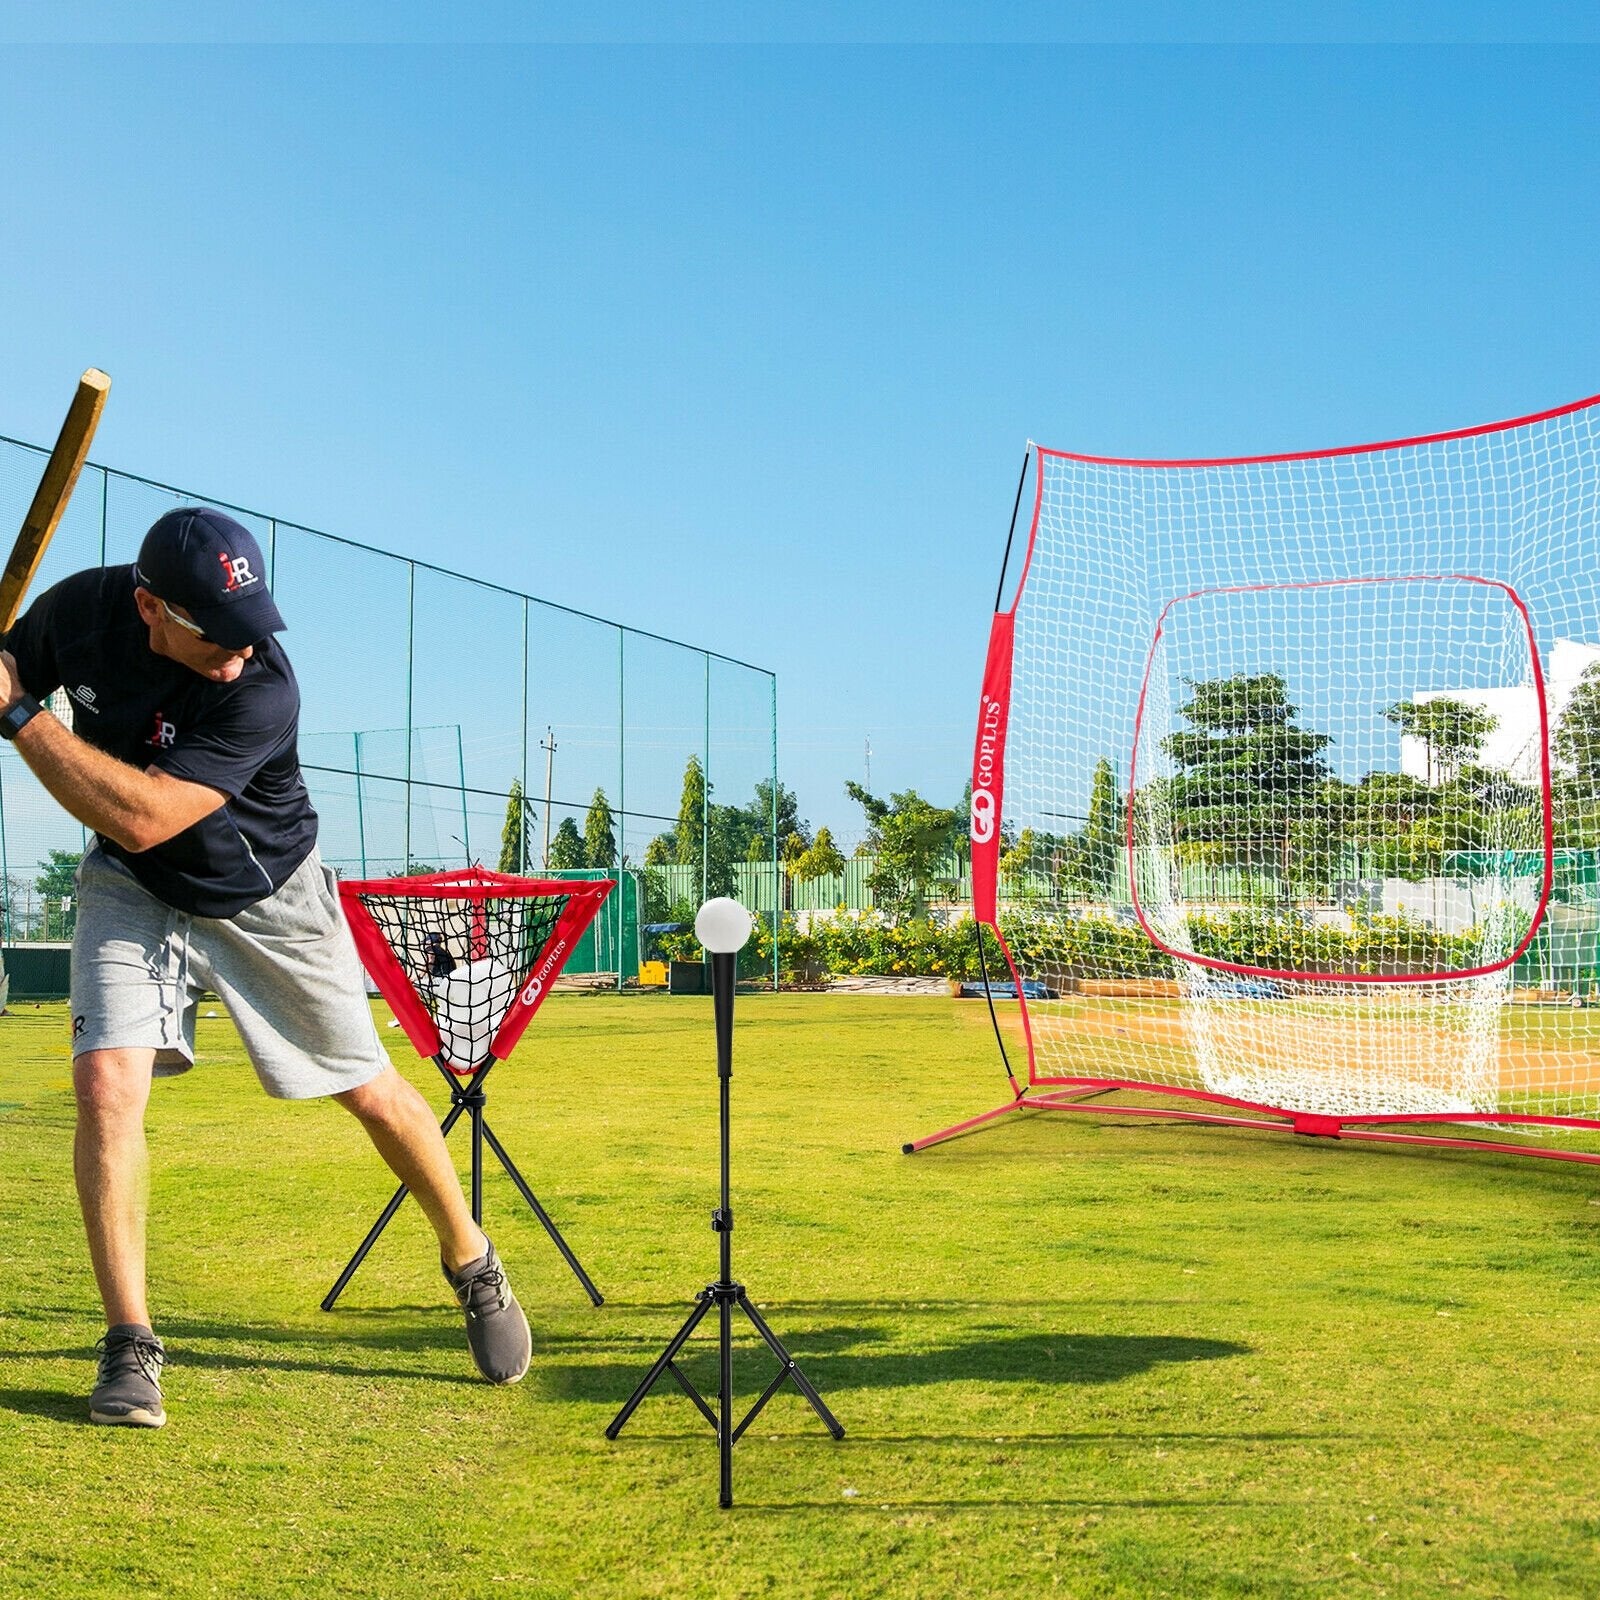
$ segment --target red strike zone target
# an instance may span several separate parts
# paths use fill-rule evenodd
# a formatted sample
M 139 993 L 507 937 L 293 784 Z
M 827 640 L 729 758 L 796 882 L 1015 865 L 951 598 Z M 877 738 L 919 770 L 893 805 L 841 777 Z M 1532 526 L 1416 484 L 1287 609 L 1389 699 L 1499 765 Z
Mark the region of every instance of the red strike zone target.
M 1289 585 L 1242 585 L 1198 591 L 1167 601 L 1158 620 L 1140 690 L 1127 783 L 1126 842 L 1130 895 L 1137 922 L 1155 945 L 1176 959 L 1234 975 L 1276 980 L 1360 983 L 1421 983 L 1485 975 L 1513 965 L 1532 944 L 1549 904 L 1554 870 L 1554 822 L 1547 697 L 1530 615 L 1523 600 L 1509 585 L 1474 576 L 1455 574 L 1345 579 Z M 1537 839 L 1516 839 L 1515 844 L 1543 851 L 1537 902 L 1527 930 L 1512 949 L 1497 948 L 1480 964 L 1409 973 L 1373 973 L 1353 969 L 1327 971 L 1261 966 L 1209 957 L 1164 934 L 1148 915 L 1141 897 L 1138 853 L 1143 847 L 1171 858 L 1177 841 L 1152 837 L 1148 826 L 1141 827 L 1140 784 L 1161 767 L 1160 735 L 1149 727 L 1152 684 L 1165 676 L 1168 695 L 1205 668 L 1193 658 L 1200 652 L 1175 645 L 1192 613 L 1200 613 L 1193 632 L 1220 632 L 1219 624 L 1257 639 L 1266 660 L 1314 653 L 1322 641 L 1312 638 L 1273 640 L 1270 627 L 1286 608 L 1297 614 L 1314 608 L 1292 606 L 1295 599 L 1316 600 L 1326 590 L 1330 600 L 1351 602 L 1336 610 L 1359 613 L 1377 637 L 1404 630 L 1425 608 L 1424 630 L 1438 634 L 1438 659 L 1448 660 L 1451 624 L 1462 624 L 1469 609 L 1505 609 L 1499 629 L 1513 638 L 1505 675 L 1530 690 L 1537 712 L 1536 753 L 1540 807 Z M 1330 699 L 1355 702 L 1355 712 L 1375 725 L 1383 707 L 1362 701 L 1362 683 L 1340 679 L 1328 685 Z M 1426 596 L 1433 604 L 1420 608 L 1406 603 Z M 1311 620 L 1302 614 L 1294 617 L 1303 627 Z
M 487 1054 L 505 1060 L 545 999 L 577 943 L 616 884 L 613 880 L 579 881 L 522 878 L 475 868 L 425 876 L 340 882 L 341 901 L 360 958 L 414 1047 L 425 1057 L 449 1055 L 449 1040 L 441 1036 L 440 1022 L 420 991 L 430 987 L 428 937 L 453 938 L 460 948 L 449 960 L 463 971 L 498 958 L 499 983 L 494 994 L 472 998 L 479 1011 L 489 1005 Z M 470 1074 L 481 1062 L 446 1060 L 450 1071 Z

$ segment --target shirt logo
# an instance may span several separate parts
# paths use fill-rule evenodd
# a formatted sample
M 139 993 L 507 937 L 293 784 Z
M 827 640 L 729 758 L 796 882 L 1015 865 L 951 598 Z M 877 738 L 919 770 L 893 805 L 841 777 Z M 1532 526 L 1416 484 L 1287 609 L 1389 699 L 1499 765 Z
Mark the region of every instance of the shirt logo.
M 158 710 L 155 714 L 153 731 L 146 742 L 150 745 L 159 748 L 170 748 L 175 744 L 176 732 L 175 725 L 165 720 L 163 713 Z
M 252 571 L 247 556 L 231 556 L 226 552 L 219 552 L 219 559 L 225 574 L 225 588 L 229 593 L 255 584 L 260 580 Z
M 98 707 L 96 703 L 97 696 L 92 687 L 87 685 L 81 685 L 68 691 L 72 699 L 82 705 L 84 709 L 98 714 Z

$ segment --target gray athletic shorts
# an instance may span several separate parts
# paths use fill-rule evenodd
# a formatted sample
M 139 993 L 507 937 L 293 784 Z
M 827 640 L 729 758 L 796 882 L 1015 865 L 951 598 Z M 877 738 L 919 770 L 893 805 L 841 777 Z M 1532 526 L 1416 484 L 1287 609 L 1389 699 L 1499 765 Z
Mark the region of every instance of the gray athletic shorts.
M 213 990 L 228 1007 L 263 1087 L 275 1098 L 302 1099 L 344 1092 L 372 1079 L 390 1064 L 374 1024 L 358 957 L 338 903 L 336 881 L 314 851 L 275 893 L 229 919 L 212 919 L 176 911 L 146 891 L 123 865 L 95 847 L 86 854 L 78 873 L 78 912 L 71 959 L 72 1054 L 111 1048 L 154 1048 L 156 1076 L 172 1076 L 194 1065 L 194 1021 L 201 993 Z

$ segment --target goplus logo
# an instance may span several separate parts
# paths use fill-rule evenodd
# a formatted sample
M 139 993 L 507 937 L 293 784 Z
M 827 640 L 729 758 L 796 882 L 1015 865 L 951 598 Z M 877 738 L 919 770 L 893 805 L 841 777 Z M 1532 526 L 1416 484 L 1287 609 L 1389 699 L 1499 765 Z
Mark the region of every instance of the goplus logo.
M 994 793 L 1000 722 L 1004 709 L 999 699 L 984 694 L 981 705 L 978 749 L 971 806 L 970 835 L 974 845 L 986 844 L 994 838 L 996 805 Z
M 519 997 L 522 1004 L 531 1006 L 538 1000 L 543 992 L 545 981 L 552 969 L 559 964 L 560 959 L 567 946 L 567 941 L 563 939 L 556 943 L 537 972 L 523 989 Z
M 225 589 L 230 592 L 253 585 L 259 581 L 251 569 L 248 558 L 243 556 L 230 556 L 226 551 L 218 553 L 218 557 L 225 574 Z

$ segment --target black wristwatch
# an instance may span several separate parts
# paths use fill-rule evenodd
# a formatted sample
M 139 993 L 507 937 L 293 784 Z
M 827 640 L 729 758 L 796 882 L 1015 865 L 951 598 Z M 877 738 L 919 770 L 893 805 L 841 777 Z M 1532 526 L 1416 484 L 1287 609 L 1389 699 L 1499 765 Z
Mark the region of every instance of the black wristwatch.
M 10 741 L 15 739 L 20 730 L 43 709 L 41 703 L 30 695 L 24 693 L 15 705 L 0 715 L 0 738 Z

